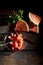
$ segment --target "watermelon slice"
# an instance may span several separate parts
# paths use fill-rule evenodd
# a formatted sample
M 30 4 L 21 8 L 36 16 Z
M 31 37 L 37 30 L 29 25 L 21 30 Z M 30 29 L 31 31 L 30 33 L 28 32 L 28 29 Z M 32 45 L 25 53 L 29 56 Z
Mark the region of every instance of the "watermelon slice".
M 30 20 L 36 25 L 40 25 L 38 24 L 40 23 L 42 18 L 37 15 L 34 14 L 30 12 L 29 15 Z
M 17 21 L 16 25 L 14 29 L 14 30 L 23 31 L 29 31 L 29 27 L 27 23 L 25 22 L 27 21 L 22 20 L 18 20 L 20 21 Z
M 34 32 L 39 33 L 39 26 L 35 25 L 31 22 L 28 22 L 29 28 L 29 30 Z

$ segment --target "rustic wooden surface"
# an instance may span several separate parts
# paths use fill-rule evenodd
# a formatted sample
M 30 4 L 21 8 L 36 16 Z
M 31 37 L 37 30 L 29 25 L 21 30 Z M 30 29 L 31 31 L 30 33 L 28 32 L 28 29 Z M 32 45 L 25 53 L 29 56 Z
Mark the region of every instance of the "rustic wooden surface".
M 0 53 L 0 65 L 20 65 L 18 64 L 23 65 L 40 65 L 40 57 L 36 52 L 28 51 L 20 51 L 22 52 L 18 52 L 10 53 L 11 52 L 7 53 L 9 52 L 4 52 Z

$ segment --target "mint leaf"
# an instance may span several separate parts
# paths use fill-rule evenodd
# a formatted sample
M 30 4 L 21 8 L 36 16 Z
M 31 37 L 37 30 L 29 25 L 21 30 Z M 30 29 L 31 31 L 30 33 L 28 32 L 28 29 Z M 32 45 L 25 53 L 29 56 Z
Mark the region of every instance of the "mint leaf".
M 13 9 L 13 11 L 11 16 L 9 16 L 9 21 L 10 23 L 14 23 L 18 21 L 18 20 L 22 20 L 23 16 L 23 10 L 20 10 L 20 8 L 17 15 Z
M 19 8 L 19 15 L 22 16 L 23 14 L 23 10 L 20 10 Z

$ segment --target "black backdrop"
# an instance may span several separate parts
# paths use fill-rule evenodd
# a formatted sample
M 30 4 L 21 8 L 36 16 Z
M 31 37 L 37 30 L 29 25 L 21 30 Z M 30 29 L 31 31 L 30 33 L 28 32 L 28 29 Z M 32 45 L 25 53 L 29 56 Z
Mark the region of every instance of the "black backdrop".
M 42 39 L 43 35 L 43 4 L 42 0 L 41 1 L 39 0 L 34 1 L 36 0 L 32 1 L 34 0 L 13 0 L 15 1 L 11 0 L 8 0 L 4 1 L 6 0 L 1 0 L 0 3 L 0 10 L 4 10 L 8 9 L 6 10 L 11 9 L 16 9 L 16 10 L 20 8 L 21 9 L 25 10 L 24 14 L 26 21 L 27 20 L 29 19 L 26 19 L 27 17 L 27 13 L 30 11 L 33 12 L 38 15 L 42 17 L 42 20 L 39 26 L 40 30 L 40 34 L 41 33 L 40 35 L 39 33 L 40 37 L 38 45 L 39 49 L 38 47 L 40 53 L 42 54 L 41 50 L 42 52 L 43 46 L 43 37 Z M 25 15 L 26 15 L 26 16 L 25 16 Z M 43 56 L 43 55 L 42 55 L 42 56 Z
M 0 9 L 19 9 L 19 8 L 23 9 L 27 11 L 33 11 L 37 14 L 41 16 L 43 16 L 43 4 L 42 0 L 1 0 L 0 3 Z

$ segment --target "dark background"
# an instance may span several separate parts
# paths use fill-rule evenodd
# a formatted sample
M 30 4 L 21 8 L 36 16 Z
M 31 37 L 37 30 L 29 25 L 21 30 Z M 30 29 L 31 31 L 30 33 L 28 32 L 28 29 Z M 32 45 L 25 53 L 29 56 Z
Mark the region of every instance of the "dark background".
M 32 11 L 33 13 L 33 11 L 37 14 L 41 16 L 43 16 L 43 4 L 42 0 L 1 0 L 0 3 L 0 10 L 6 10 L 4 9 L 10 10 L 8 9 L 12 10 L 10 9 L 16 9 L 16 10 L 20 8 L 26 10 L 28 13 L 28 11 Z
M 35 0 L 37 1 L 33 0 L 13 0 L 15 1 L 11 0 L 8 0 L 4 1 L 6 0 L 1 0 L 0 3 L 0 16 L 6 15 L 10 15 L 10 11 L 11 13 L 14 8 L 14 10 L 23 9 L 24 11 L 24 16 L 25 20 L 28 20 L 28 16 L 27 15 L 29 11 L 30 11 L 42 17 L 42 20 L 39 26 L 40 31 L 40 35 L 39 33 L 40 37 L 39 41 L 37 45 L 39 54 L 41 55 L 42 60 L 40 61 L 43 62 L 43 58 L 42 58 L 43 54 L 43 50 L 42 52 L 43 46 L 43 4 L 42 0 Z

